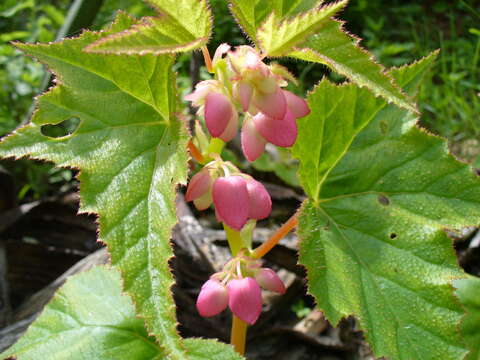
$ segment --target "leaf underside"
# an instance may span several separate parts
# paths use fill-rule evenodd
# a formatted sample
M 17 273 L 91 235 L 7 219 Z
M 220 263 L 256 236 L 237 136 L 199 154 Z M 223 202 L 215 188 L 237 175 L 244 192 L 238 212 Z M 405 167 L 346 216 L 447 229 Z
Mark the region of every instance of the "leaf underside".
M 298 233 L 301 240 L 299 261 L 307 268 L 310 291 L 329 320 L 335 325 L 343 316 L 355 315 L 377 357 L 385 356 L 389 359 L 463 359 L 466 352 L 457 330 L 463 311 L 453 293 L 452 280 L 465 276 L 458 266 L 451 240 L 445 235 L 444 228 L 457 228 L 480 223 L 480 182 L 467 165 L 456 161 L 448 152 L 446 142 L 419 129 L 412 113 L 380 101 L 354 85 L 335 86 L 323 81 L 308 98 L 313 113 L 299 122 L 299 136 L 293 153 L 301 162 L 300 177 L 310 198 L 302 205 Z M 422 76 L 433 60 L 432 56 L 412 65 L 391 72 L 400 84 L 413 96 Z
M 144 18 L 142 22 L 135 24 L 127 29 L 120 32 L 113 33 L 87 46 L 86 51 L 100 53 L 129 54 L 158 54 L 178 52 L 184 52 L 199 48 L 207 43 L 211 35 L 212 27 L 212 15 L 206 0 L 145 0 L 159 12 L 159 17 L 153 18 Z
M 40 316 L 29 328 L 26 334 L 11 348 L 3 354 L 2 358 L 15 355 L 17 360 L 39 360 L 48 355 L 48 359 L 91 360 L 158 360 L 166 358 L 164 351 L 157 345 L 153 337 L 149 337 L 143 325 L 143 321 L 136 317 L 133 303 L 129 297 L 122 294 L 120 273 L 108 267 L 98 266 L 88 271 L 69 278 L 66 283 L 55 295 L 53 299 L 45 308 Z M 233 360 L 241 359 L 230 346 L 209 340 L 189 339 L 184 342 L 191 360 L 208 360 L 212 359 Z
M 149 334 L 155 337 L 169 359 L 189 359 L 184 344 L 176 330 L 175 306 L 170 289 L 174 281 L 167 261 L 174 255 L 170 246 L 171 230 L 176 223 L 175 200 L 175 186 L 180 183 L 185 183 L 187 172 L 186 132 L 183 124 L 174 117 L 176 100 L 174 75 L 172 71 L 173 55 L 131 55 L 115 56 L 85 53 L 81 49 L 102 37 L 133 26 L 135 21 L 121 13 L 110 30 L 99 33 L 84 32 L 80 37 L 46 45 L 16 44 L 20 49 L 43 62 L 57 75 L 58 85 L 38 99 L 38 106 L 31 123 L 20 129 L 0 143 L 0 155 L 6 157 L 27 157 L 52 161 L 59 166 L 79 168 L 81 211 L 99 214 L 99 239 L 107 244 L 113 265 L 121 270 L 124 291 L 132 297 L 138 315 L 144 318 Z M 42 125 L 59 123 L 70 118 L 80 118 L 80 124 L 73 134 L 59 138 L 49 138 L 41 134 Z

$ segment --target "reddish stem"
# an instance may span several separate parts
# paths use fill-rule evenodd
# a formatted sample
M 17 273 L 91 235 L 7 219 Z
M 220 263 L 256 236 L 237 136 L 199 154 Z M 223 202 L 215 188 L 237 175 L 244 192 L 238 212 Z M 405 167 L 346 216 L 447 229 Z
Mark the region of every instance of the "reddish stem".
M 205 159 L 199 150 L 191 140 L 188 143 L 188 148 L 192 156 L 198 163 L 203 164 L 205 161 Z
M 253 251 L 253 257 L 258 259 L 263 257 L 266 254 L 285 236 L 298 224 L 298 216 L 296 212 L 292 217 L 277 230 L 267 241 Z
M 207 67 L 208 72 L 213 73 L 213 67 L 211 58 L 207 47 L 206 46 L 202 46 L 201 50 L 202 50 L 203 55 L 206 67 Z

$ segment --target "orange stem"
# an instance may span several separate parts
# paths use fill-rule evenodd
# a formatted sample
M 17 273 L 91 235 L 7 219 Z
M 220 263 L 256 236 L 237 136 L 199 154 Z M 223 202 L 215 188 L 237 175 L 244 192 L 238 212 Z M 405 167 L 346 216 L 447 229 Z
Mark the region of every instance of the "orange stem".
M 285 236 L 298 224 L 298 217 L 296 212 L 292 217 L 277 230 L 267 241 L 258 247 L 253 251 L 253 257 L 258 259 L 263 257 L 266 254 Z
M 195 160 L 201 164 L 205 163 L 205 159 L 199 150 L 191 140 L 188 143 L 188 148 L 192 156 Z
M 236 352 L 243 356 L 245 352 L 246 341 L 247 323 L 238 318 L 237 316 L 233 315 L 232 321 L 231 336 L 230 342 L 233 346 Z
M 202 46 L 201 50 L 202 50 L 203 55 L 206 67 L 207 67 L 208 72 L 213 73 L 213 67 L 211 58 L 207 47 L 206 46 Z

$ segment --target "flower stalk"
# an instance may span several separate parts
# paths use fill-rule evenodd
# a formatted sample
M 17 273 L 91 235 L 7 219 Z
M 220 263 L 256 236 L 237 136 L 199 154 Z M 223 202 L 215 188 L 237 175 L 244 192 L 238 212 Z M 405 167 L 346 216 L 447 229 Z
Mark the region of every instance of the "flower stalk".
M 291 217 L 265 242 L 254 250 L 251 257 L 258 259 L 262 258 L 266 254 L 275 246 L 277 245 L 280 240 L 288 234 L 291 230 L 297 226 L 298 222 L 298 216 L 296 212 L 292 217 Z

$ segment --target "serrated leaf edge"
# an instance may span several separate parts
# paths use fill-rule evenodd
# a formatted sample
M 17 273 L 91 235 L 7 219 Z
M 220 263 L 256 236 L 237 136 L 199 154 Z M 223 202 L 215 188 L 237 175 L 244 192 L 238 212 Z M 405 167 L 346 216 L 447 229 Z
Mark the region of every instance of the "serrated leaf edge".
M 305 20 L 305 18 L 312 17 L 325 10 L 337 8 L 334 12 L 335 13 L 342 11 L 346 6 L 349 0 L 338 0 L 338 1 L 325 4 L 321 3 L 311 9 L 298 14 L 293 17 L 282 19 L 278 22 L 275 18 L 276 18 L 275 10 L 271 12 L 264 21 L 257 29 L 256 36 L 259 46 L 263 52 L 265 48 L 260 36 L 269 22 L 276 23 L 278 28 L 289 25 L 296 21 L 301 22 Z M 303 43 L 309 36 L 313 35 L 315 31 L 319 30 L 324 24 L 320 22 L 318 22 L 310 27 L 312 29 L 304 32 L 308 34 L 303 35 L 303 39 L 295 42 L 297 45 Z M 291 45 L 289 49 L 284 51 L 280 54 L 265 53 L 266 57 L 280 57 L 288 55 L 286 54 L 296 45 Z M 333 17 L 333 14 L 322 18 L 322 21 Z
M 152 54 L 157 55 L 169 53 L 175 53 L 192 50 L 200 47 L 208 43 L 212 35 L 213 21 L 213 15 L 208 0 L 197 0 L 204 4 L 204 8 L 207 14 L 209 26 L 209 31 L 208 36 L 198 38 L 190 42 L 180 45 L 174 46 L 170 46 L 157 50 L 115 50 L 99 49 L 99 47 L 113 41 L 120 39 L 125 35 L 132 35 L 145 28 L 154 27 L 153 21 L 158 20 L 163 20 L 169 17 L 173 17 L 164 10 L 155 5 L 152 1 L 144 0 L 146 2 L 158 13 L 158 17 L 143 17 L 140 22 L 123 31 L 106 36 L 90 44 L 84 48 L 84 51 L 88 53 L 113 54 L 124 54 L 131 55 L 135 54 L 139 55 Z
M 351 38 L 355 47 L 366 55 L 376 65 L 380 67 L 380 73 L 388 79 L 391 85 L 399 91 L 410 103 L 403 101 L 399 103 L 387 98 L 373 88 L 358 84 L 356 85 L 360 87 L 366 87 L 368 90 L 373 92 L 375 96 L 384 98 L 389 103 L 394 103 L 398 106 L 419 114 L 419 111 L 416 105 L 410 98 L 396 83 L 387 70 L 382 64 L 377 62 L 373 55 L 360 45 L 362 39 L 359 37 L 347 31 L 344 26 L 346 22 L 335 18 L 330 19 L 340 25 L 340 30 Z M 292 49 L 296 52 L 305 53 L 310 53 L 323 60 L 324 64 L 332 67 L 335 62 L 331 59 L 308 47 L 302 48 L 295 47 Z M 350 81 L 355 83 L 351 76 L 345 74 L 341 74 L 347 77 Z M 397 98 L 397 95 L 392 97 Z

